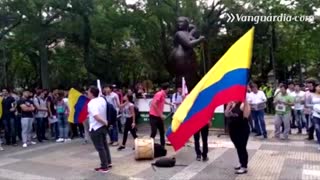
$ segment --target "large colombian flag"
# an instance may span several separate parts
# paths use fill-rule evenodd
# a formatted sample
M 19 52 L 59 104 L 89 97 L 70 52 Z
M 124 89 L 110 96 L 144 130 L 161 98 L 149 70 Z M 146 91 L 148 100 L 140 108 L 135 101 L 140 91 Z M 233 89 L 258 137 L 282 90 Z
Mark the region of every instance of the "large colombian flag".
M 68 121 L 72 123 L 80 123 L 84 122 L 87 118 L 88 114 L 87 106 L 89 101 L 89 99 L 76 90 L 72 88 L 71 88 L 69 92 L 68 99 L 68 104 L 70 112 L 69 113 Z
M 254 31 L 254 26 L 234 44 L 231 47 L 224 55 L 203 78 L 199 82 L 179 107 L 173 117 L 171 127 L 168 129 L 167 134 L 168 139 L 171 143 L 176 151 L 183 147 L 190 137 L 207 124 L 212 118 L 214 114 L 214 110 L 219 106 L 227 103 L 231 101 L 244 101 L 245 99 L 249 70 L 251 65 L 251 61 Z

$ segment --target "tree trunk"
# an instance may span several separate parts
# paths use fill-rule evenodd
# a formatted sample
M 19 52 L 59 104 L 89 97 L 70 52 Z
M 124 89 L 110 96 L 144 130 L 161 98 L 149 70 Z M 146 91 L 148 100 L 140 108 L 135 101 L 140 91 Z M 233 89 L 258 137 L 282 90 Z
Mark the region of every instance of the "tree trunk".
M 49 89 L 50 88 L 49 83 L 50 85 L 49 80 L 48 63 L 48 50 L 46 46 L 46 41 L 45 34 L 44 32 L 42 39 L 41 37 L 39 45 L 40 59 L 40 70 L 41 84 L 42 88 L 47 89 Z
M 83 26 L 83 36 L 84 40 L 83 42 L 84 58 L 84 62 L 87 69 L 90 72 L 92 68 L 91 69 L 90 62 L 90 44 L 91 32 L 90 21 L 88 16 L 84 15 L 82 16 L 84 25 Z

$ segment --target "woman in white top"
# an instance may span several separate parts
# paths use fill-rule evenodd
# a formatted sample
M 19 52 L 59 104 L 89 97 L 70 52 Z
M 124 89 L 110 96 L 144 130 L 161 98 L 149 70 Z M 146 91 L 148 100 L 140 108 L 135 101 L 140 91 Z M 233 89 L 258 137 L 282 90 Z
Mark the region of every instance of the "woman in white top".
M 311 102 L 313 106 L 313 111 L 312 115 L 313 117 L 313 121 L 315 125 L 316 134 L 317 140 L 320 146 L 320 85 L 318 85 L 317 84 L 316 89 L 315 93 L 312 95 L 312 99 Z M 320 150 L 320 147 L 317 148 Z
M 124 131 L 123 138 L 122 146 L 121 144 L 118 148 L 119 151 L 125 149 L 125 146 L 129 130 L 135 140 L 136 137 L 137 139 L 136 130 L 136 119 L 134 107 L 134 104 L 129 101 L 128 95 L 125 95 L 123 98 L 124 103 L 120 105 L 120 107 L 123 113 L 123 115 L 126 119 Z

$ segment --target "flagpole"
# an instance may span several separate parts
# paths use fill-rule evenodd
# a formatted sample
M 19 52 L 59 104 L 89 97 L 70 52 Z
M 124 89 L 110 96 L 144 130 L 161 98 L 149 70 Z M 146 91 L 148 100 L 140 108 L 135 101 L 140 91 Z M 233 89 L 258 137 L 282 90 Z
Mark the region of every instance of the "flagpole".
M 103 96 L 102 95 L 101 83 L 99 79 L 97 79 L 97 87 L 99 90 L 99 96 Z

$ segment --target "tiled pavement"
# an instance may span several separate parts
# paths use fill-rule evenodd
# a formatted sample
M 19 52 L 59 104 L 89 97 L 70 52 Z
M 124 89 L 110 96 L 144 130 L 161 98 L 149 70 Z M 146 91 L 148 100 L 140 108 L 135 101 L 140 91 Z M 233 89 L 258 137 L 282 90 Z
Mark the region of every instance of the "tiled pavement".
M 124 179 L 134 180 L 151 179 L 171 179 L 186 180 L 190 179 L 197 180 L 225 179 L 236 180 L 241 179 L 245 180 L 250 179 L 254 180 L 275 179 L 320 179 L 320 152 L 318 152 L 316 143 L 312 142 L 307 142 L 304 140 L 305 136 L 291 135 L 289 142 L 275 140 L 272 136 L 272 120 L 269 116 L 268 121 L 269 138 L 265 140 L 254 137 L 250 137 L 248 146 L 249 156 L 249 174 L 238 176 L 234 174 L 233 167 L 237 162 L 237 156 L 232 144 L 227 136 L 221 136 L 217 139 L 217 132 L 210 132 L 209 143 L 210 150 L 209 155 L 209 162 L 196 162 L 193 147 L 187 146 L 177 153 L 173 152 L 171 147 L 166 148 L 169 150 L 168 156 L 175 156 L 178 164 L 188 166 L 178 166 L 171 168 L 156 168 L 155 172 L 151 166 L 151 161 L 134 161 L 134 151 L 130 149 L 133 146 L 131 137 L 129 137 L 128 148 L 122 152 L 118 152 L 115 147 L 111 147 L 114 167 L 109 173 L 104 174 L 93 172 L 93 168 L 98 166 L 99 162 L 98 155 L 91 144 L 86 145 L 82 145 L 80 140 L 75 140 L 66 144 L 47 143 L 24 149 L 20 147 L 8 147 L 4 146 L 5 151 L 0 152 L 0 180 L 15 179 L 33 180 L 36 179 L 42 180 L 65 179 Z M 149 134 L 145 130 L 140 128 L 140 135 L 145 134 Z

